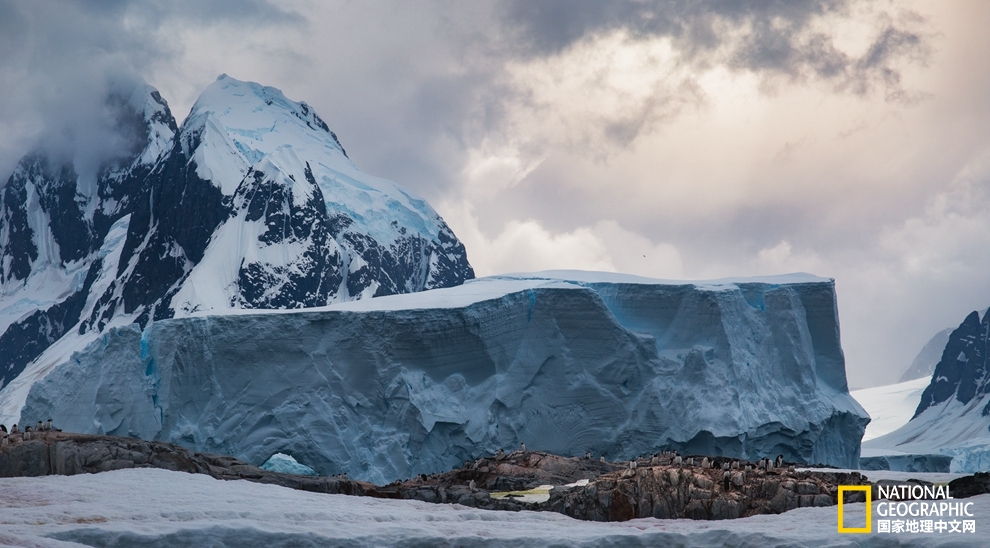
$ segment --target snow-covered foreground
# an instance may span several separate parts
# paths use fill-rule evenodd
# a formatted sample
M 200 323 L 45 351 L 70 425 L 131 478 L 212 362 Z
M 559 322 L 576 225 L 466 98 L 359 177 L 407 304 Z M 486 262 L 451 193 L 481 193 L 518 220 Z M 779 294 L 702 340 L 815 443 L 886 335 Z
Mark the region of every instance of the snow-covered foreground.
M 922 394 L 931 381 L 931 376 L 896 384 L 851 391 L 853 398 L 868 412 L 872 419 L 863 437 L 863 441 L 879 437 L 895 430 L 906 424 L 911 418 L 919 405 Z
M 133 469 L 90 475 L 0 479 L 0 545 L 48 547 L 88 545 L 109 546 L 263 546 L 270 548 L 285 546 L 785 546 L 983 546 L 990 523 L 990 496 L 973 497 L 977 534 L 893 534 L 839 535 L 836 530 L 836 508 L 803 508 L 777 516 L 764 516 L 720 522 L 643 519 L 620 523 L 581 522 L 555 513 L 485 511 L 453 505 L 437 505 L 414 501 L 394 501 L 303 492 L 240 481 L 221 481 L 205 476 L 150 469 Z M 850 505 L 846 512 L 854 514 L 862 505 Z

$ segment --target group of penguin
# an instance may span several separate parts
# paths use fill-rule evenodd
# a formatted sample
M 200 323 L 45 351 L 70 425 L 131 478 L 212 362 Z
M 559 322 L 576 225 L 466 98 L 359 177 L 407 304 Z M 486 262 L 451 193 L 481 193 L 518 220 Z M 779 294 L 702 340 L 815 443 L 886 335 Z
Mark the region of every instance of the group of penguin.
M 0 424 L 0 446 L 6 446 L 15 441 L 21 440 L 26 441 L 31 440 L 34 436 L 44 432 L 61 432 L 61 430 L 56 428 L 52 425 L 52 420 L 48 419 L 47 421 L 43 422 L 39 420 L 34 428 L 30 426 L 25 427 L 23 431 L 19 429 L 17 424 L 13 425 L 9 432 L 4 424 Z
M 650 466 L 659 466 L 663 460 L 665 464 L 677 466 L 699 466 L 704 469 L 714 468 L 717 464 L 715 460 L 704 457 L 698 462 L 695 457 L 684 458 L 675 451 L 662 451 L 650 457 Z M 758 470 L 769 471 L 782 468 L 784 464 L 784 458 L 781 453 L 775 459 L 763 458 L 758 461 L 754 467 Z M 754 468 L 751 464 L 741 465 L 739 460 L 722 459 L 718 465 L 726 474 L 727 479 L 732 470 L 743 470 L 750 471 Z M 637 468 L 639 461 L 645 460 L 642 455 L 629 462 L 629 469 L 633 471 Z M 496 459 L 502 458 L 505 454 L 504 450 L 498 449 L 495 455 Z M 592 451 L 586 451 L 584 459 L 589 461 L 592 457 Z M 527 451 L 526 444 L 521 442 L 520 451 Z M 607 462 L 604 454 L 600 456 L 600 462 Z M 471 462 L 466 462 L 465 467 L 469 466 Z
M 694 457 L 685 458 L 679 455 L 677 451 L 662 451 L 650 457 L 650 466 L 659 466 L 662 459 L 665 464 L 693 466 L 699 465 L 704 469 L 710 469 L 716 466 L 715 460 L 704 457 L 699 461 Z M 756 469 L 768 471 L 784 467 L 784 458 L 782 454 L 773 459 L 765 458 L 759 460 L 756 465 Z M 724 471 L 741 470 L 740 460 L 723 459 L 719 466 Z M 629 467 L 632 471 L 637 468 L 639 461 L 645 460 L 641 455 L 635 459 L 629 461 Z M 587 451 L 584 456 L 585 460 L 591 460 L 591 452 Z M 745 465 L 745 470 L 753 470 L 753 465 Z M 607 462 L 603 454 L 600 458 L 600 462 Z

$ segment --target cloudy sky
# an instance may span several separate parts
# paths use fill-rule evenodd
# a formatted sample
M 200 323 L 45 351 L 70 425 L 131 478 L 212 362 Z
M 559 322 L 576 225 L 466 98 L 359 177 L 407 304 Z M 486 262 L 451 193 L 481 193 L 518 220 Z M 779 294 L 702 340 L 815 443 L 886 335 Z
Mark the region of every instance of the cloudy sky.
M 164 1 L 0 1 L 0 175 L 5 179 L 19 157 L 38 142 L 57 143 L 77 157 L 98 157 L 116 144 L 101 137 L 100 97 L 109 82 L 145 81 L 159 89 L 181 122 L 200 92 L 221 73 L 278 87 L 294 100 L 306 100 L 330 124 L 360 169 L 399 182 L 429 200 L 460 237 L 478 274 L 560 268 L 610 270 L 664 278 L 709 278 L 804 271 L 835 278 L 849 378 L 856 387 L 894 382 L 933 333 L 959 323 L 968 312 L 990 304 L 990 2 L 815 0 L 620 1 L 577 0 L 383 1 Z

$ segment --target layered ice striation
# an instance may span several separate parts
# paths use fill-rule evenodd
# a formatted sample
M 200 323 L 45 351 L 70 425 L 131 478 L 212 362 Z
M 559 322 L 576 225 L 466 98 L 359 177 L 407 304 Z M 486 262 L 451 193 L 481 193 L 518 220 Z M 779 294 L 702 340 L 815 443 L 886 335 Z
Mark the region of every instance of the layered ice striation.
M 33 384 L 20 416 L 24 422 L 51 417 L 65 429 L 173 441 L 197 450 L 230 454 L 258 464 L 281 452 L 323 474 L 347 473 L 353 478 L 381 482 L 449 469 L 482 455 L 520 446 L 567 455 L 604 454 L 610 459 L 628 458 L 666 448 L 687 452 L 755 458 L 783 454 L 787 460 L 856 468 L 867 415 L 847 392 L 833 281 L 806 275 L 706 282 L 674 282 L 585 272 L 552 272 L 480 279 L 458 287 L 351 302 L 302 311 L 233 311 L 223 315 L 198 315 L 112 329 Z

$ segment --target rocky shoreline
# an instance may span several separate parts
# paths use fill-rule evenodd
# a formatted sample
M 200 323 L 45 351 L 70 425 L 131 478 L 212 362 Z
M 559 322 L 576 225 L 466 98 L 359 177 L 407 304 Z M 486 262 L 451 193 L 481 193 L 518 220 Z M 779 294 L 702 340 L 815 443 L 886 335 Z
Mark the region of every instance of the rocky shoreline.
M 19 439 L 0 447 L 0 477 L 26 477 L 91 473 L 130 468 L 155 468 L 208 475 L 220 480 L 245 480 L 312 492 L 459 504 L 483 509 L 553 511 L 583 520 L 620 521 L 644 517 L 708 520 L 730 519 L 760 514 L 776 514 L 800 507 L 835 505 L 839 485 L 865 485 L 869 482 L 860 473 L 805 471 L 788 467 L 759 469 L 754 462 L 719 460 L 700 466 L 670 455 L 629 462 L 605 462 L 586 458 L 564 457 L 536 451 L 516 451 L 479 459 L 447 473 L 421 476 L 383 486 L 341 477 L 306 476 L 267 471 L 228 456 L 197 453 L 174 444 L 117 437 L 54 432 L 35 432 L 29 440 Z M 956 498 L 990 492 L 990 481 L 985 474 L 957 479 L 949 486 Z M 510 497 L 497 497 L 493 493 L 531 489 L 543 485 L 555 485 L 544 502 L 527 502 Z M 858 501 L 847 496 L 846 502 Z

